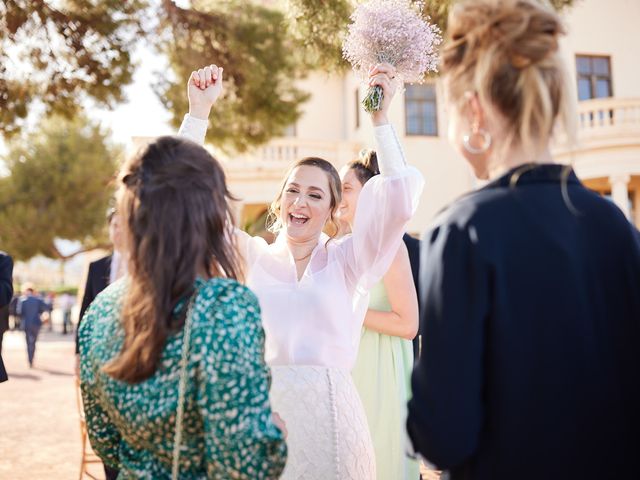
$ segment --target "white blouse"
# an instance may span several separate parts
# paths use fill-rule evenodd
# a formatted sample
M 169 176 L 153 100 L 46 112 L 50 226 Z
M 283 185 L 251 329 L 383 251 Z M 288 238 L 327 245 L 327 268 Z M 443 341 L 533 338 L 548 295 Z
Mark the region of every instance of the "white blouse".
M 352 234 L 337 240 L 330 240 L 324 233 L 320 238 L 302 278 L 298 281 L 295 262 L 287 246 L 285 235 L 280 234 L 272 246 L 260 237 L 253 237 L 237 229 L 237 240 L 246 262 L 247 284 L 257 295 L 262 309 L 262 320 L 266 336 L 266 361 L 271 365 L 314 365 L 351 369 L 356 359 L 362 326 L 369 302 L 369 290 L 387 271 L 400 246 L 407 223 L 415 211 L 424 185 L 423 177 L 417 169 L 406 165 L 401 147 L 394 130 L 389 124 L 375 128 L 380 174 L 368 181 L 362 189 L 357 206 Z M 178 134 L 203 145 L 208 122 L 186 115 Z

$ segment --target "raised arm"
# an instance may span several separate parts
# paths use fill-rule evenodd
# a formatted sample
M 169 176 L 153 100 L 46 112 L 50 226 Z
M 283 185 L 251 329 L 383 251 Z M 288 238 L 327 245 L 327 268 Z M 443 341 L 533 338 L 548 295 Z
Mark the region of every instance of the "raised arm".
M 197 71 L 193 71 L 187 83 L 187 92 L 189 104 L 189 112 L 184 118 L 177 135 L 185 137 L 201 145 L 204 144 L 208 124 L 208 120 L 211 110 L 223 91 L 223 68 L 211 65 L 202 68 Z M 260 237 L 253 237 L 241 230 L 236 228 L 234 232 L 236 245 L 246 267 L 245 274 L 247 274 L 255 260 L 263 249 L 267 247 L 267 243 Z
M 387 64 L 381 64 L 371 71 L 370 85 L 378 85 L 382 87 L 384 97 L 382 109 L 372 115 L 380 173 L 368 181 L 361 191 L 355 215 L 351 238 L 344 242 L 347 280 L 353 286 L 368 289 L 381 279 L 387 271 L 400 246 L 406 226 L 416 209 L 423 187 L 424 181 L 420 172 L 413 167 L 407 165 L 399 141 L 393 128 L 388 122 L 387 113 L 395 91 L 394 68 Z
M 189 104 L 189 113 L 185 117 L 179 131 L 179 135 L 186 137 L 195 142 L 201 145 L 204 143 L 208 120 L 211 109 L 223 92 L 223 68 L 215 65 L 209 65 L 191 73 L 190 77 L 187 83 L 187 93 Z

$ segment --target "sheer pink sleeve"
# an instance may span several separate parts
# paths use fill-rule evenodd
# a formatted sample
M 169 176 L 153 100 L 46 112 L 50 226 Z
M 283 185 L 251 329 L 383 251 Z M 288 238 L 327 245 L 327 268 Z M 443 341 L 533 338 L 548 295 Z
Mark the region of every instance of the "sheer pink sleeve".
M 246 275 L 248 276 L 253 266 L 262 252 L 264 252 L 268 247 L 268 243 L 262 237 L 256 236 L 252 236 L 246 232 L 236 227 L 233 231 L 237 248 L 243 260 Z
M 343 250 L 347 280 L 352 287 L 368 290 L 384 276 L 397 252 L 408 222 L 416 210 L 424 184 L 423 176 L 417 169 L 406 164 L 402 150 L 394 130 L 389 124 L 375 128 L 378 160 L 381 173 L 368 181 L 364 186 L 359 197 L 351 236 L 345 239 L 341 246 Z

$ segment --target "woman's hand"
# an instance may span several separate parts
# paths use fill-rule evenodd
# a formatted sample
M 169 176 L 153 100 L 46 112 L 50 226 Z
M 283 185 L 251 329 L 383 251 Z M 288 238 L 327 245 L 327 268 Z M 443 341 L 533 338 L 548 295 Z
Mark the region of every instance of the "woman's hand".
M 188 81 L 189 114 L 194 117 L 205 120 L 208 118 L 211 108 L 220 96 L 223 90 L 223 68 L 215 65 L 210 65 L 193 72 Z
M 272 421 L 278 429 L 280 429 L 286 441 L 288 434 L 288 432 L 284 420 L 280 417 L 278 413 L 274 412 L 272 412 Z
M 372 121 L 375 126 L 383 125 L 389 123 L 387 114 L 392 100 L 397 89 L 397 85 L 395 68 L 391 65 L 387 63 L 381 63 L 371 68 L 369 72 L 369 86 L 380 86 L 383 91 L 383 99 L 381 109 L 372 113 Z

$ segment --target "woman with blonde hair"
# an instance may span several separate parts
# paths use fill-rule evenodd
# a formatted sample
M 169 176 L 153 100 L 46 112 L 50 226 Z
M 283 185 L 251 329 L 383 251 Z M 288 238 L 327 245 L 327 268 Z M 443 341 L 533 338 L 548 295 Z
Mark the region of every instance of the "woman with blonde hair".
M 450 138 L 480 178 L 490 180 L 488 185 L 461 198 L 441 212 L 423 236 L 420 282 L 425 330 L 423 354 L 413 374 L 413 396 L 409 406 L 408 430 L 416 450 L 438 467 L 450 470 L 451 478 L 499 480 L 637 478 L 640 422 L 640 235 L 614 204 L 585 188 L 569 166 L 554 164 L 550 151 L 551 135 L 562 119 L 569 120 L 577 114 L 569 108 L 575 95 L 568 82 L 558 45 L 564 30 L 558 13 L 536 0 L 470 0 L 454 5 L 448 21 L 448 40 L 442 54 L 444 81 L 451 120 Z
M 341 199 L 341 187 L 338 172 L 327 160 L 313 157 L 300 160 L 287 172 L 271 209 L 273 227 L 279 236 L 271 246 L 261 239 L 236 230 L 235 238 L 244 256 L 247 284 L 257 295 L 261 304 L 266 335 L 266 359 L 273 371 L 271 398 L 274 408 L 287 424 L 289 456 L 283 479 L 375 480 L 375 463 L 370 435 L 362 405 L 350 374 L 357 355 L 361 327 L 366 313 L 370 289 L 384 275 L 400 245 L 406 224 L 415 210 L 423 182 L 421 173 L 407 165 L 393 128 L 388 124 L 387 113 L 395 91 L 394 70 L 390 65 L 380 64 L 370 72 L 370 85 L 380 85 L 384 91 L 384 105 L 372 117 L 380 159 L 381 174 L 369 182 L 360 195 L 366 208 L 358 209 L 351 236 L 333 240 L 322 231 L 334 222 Z M 204 139 L 209 111 L 222 90 L 222 69 L 212 65 L 192 74 L 188 87 L 190 113 L 183 122 L 181 133 L 201 143 Z

